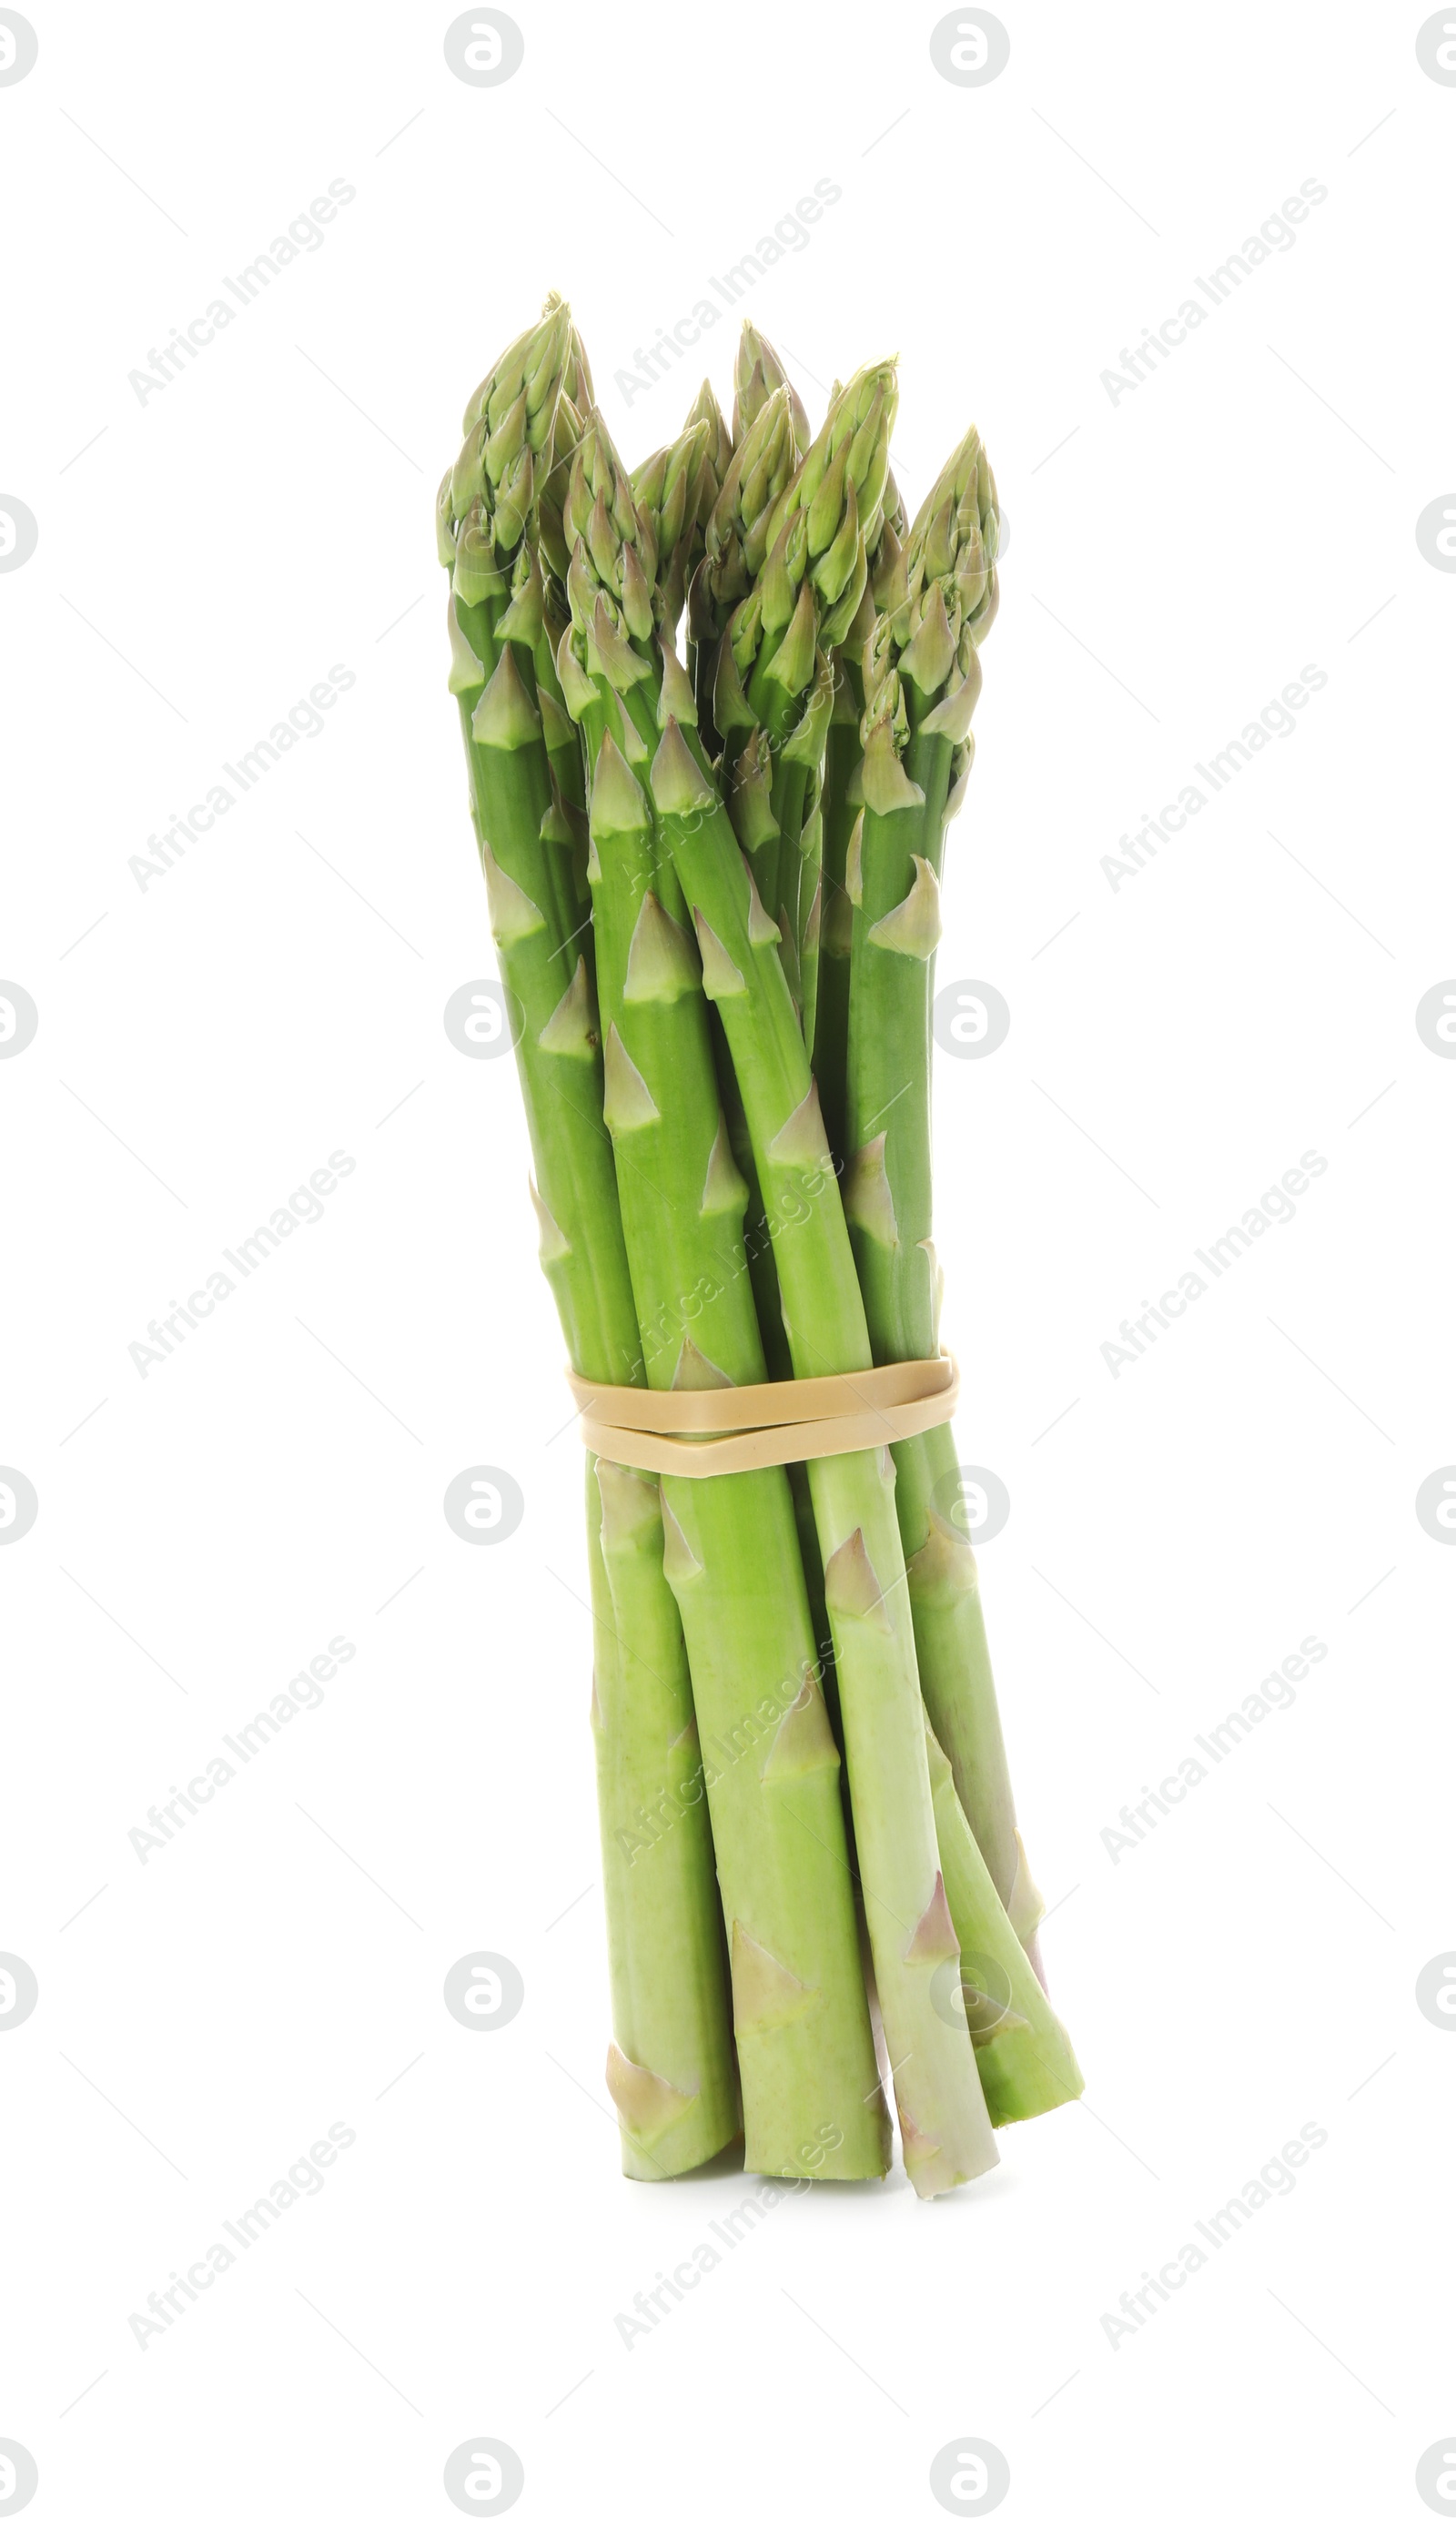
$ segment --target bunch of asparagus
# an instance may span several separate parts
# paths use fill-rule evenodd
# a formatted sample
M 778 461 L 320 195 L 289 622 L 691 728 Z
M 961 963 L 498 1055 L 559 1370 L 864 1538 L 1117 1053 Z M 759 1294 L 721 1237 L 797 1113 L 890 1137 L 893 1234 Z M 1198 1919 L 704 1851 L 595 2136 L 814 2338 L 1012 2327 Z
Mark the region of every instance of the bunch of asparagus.
M 969 774 L 980 645 L 997 610 L 995 481 L 971 429 L 909 524 L 888 464 L 897 373 L 881 362 L 836 387 L 816 436 L 770 344 L 745 325 L 730 427 L 705 382 L 680 435 L 629 474 L 610 438 L 567 306 L 554 297 L 476 389 L 437 508 L 450 645 L 476 828 L 533 1150 L 540 1250 L 575 1372 L 606 1386 L 700 1390 L 844 1373 L 937 1356 L 939 1291 L 931 1223 L 929 1021 L 944 837 Z M 743 1473 L 655 1475 L 589 1457 L 586 1489 L 596 1665 L 593 1696 L 614 2031 L 605 2073 L 630 2176 L 665 2178 L 710 2160 L 743 2133 L 747 2167 L 776 2177 L 867 2178 L 888 2170 L 892 2088 L 908 2176 L 929 2197 L 995 2164 L 993 2129 L 1077 2096 L 1081 2074 L 1040 1981 L 1037 1897 L 1017 1831 L 950 1426 L 876 1449 Z

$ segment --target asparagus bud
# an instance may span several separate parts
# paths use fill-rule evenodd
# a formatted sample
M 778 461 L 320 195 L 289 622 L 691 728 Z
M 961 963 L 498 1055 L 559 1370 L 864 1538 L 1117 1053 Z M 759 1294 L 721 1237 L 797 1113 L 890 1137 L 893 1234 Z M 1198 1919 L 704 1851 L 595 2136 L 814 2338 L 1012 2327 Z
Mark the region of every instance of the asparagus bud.
M 596 402 L 592 374 L 584 344 L 574 323 L 569 322 L 570 312 L 556 290 L 550 290 L 543 304 L 543 317 L 548 318 L 565 309 L 569 325 L 567 356 L 562 383 L 564 391 L 580 412 Z
M 631 485 L 640 510 L 650 522 L 658 553 L 658 587 L 653 609 L 658 629 L 673 632 L 682 609 L 689 575 L 701 549 L 699 519 L 702 480 L 707 459 L 709 423 L 691 420 L 677 439 L 657 451 L 632 474 Z
M 735 439 L 709 381 L 704 379 L 685 422 L 685 431 L 700 421 L 705 425 L 704 459 L 700 483 L 699 521 L 700 533 L 703 530 L 733 458 Z
M 802 456 L 808 445 L 810 433 L 806 412 L 775 349 L 751 322 L 745 319 L 735 361 L 734 438 L 741 439 L 772 393 L 783 389 L 788 395 L 797 456 Z
M 766 528 L 772 509 L 791 481 L 798 460 L 787 388 L 778 388 L 764 401 L 731 460 L 704 530 L 704 556 L 693 581 L 693 637 L 704 640 L 721 633 L 733 606 L 747 594 L 767 554 Z
M 888 442 L 899 397 L 894 363 L 884 363 L 859 371 L 835 399 L 825 423 L 791 481 L 772 506 L 761 532 L 767 558 L 755 584 L 726 632 L 738 672 L 755 708 L 760 697 L 754 691 L 792 618 L 792 603 L 806 579 L 813 587 L 817 637 L 826 650 L 843 638 L 860 605 L 867 573 L 865 544 L 879 542 L 888 473 Z
M 569 309 L 558 300 L 540 321 L 510 345 L 478 387 L 465 408 L 463 446 L 441 498 L 440 531 L 442 556 L 446 528 L 456 531 L 470 518 L 480 551 L 503 566 L 518 547 L 532 510 L 538 483 L 549 474 L 556 411 L 572 338 Z
M 883 542 L 873 590 L 876 610 L 862 651 L 866 730 L 876 719 L 899 714 L 899 677 L 908 676 L 915 691 L 910 715 L 919 726 L 959 693 L 965 726 L 955 726 L 950 715 L 938 725 L 957 741 L 963 736 L 980 686 L 976 653 L 995 617 L 999 596 L 995 566 L 1000 525 L 994 478 L 977 430 L 970 428 L 946 464 L 919 510 L 902 551 L 899 540 Z

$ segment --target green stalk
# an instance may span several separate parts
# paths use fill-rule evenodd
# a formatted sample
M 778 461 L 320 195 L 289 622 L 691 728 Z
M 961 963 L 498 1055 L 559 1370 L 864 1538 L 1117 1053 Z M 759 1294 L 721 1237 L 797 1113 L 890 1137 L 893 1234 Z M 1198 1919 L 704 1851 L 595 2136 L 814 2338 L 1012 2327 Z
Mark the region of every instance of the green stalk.
M 927 735 L 911 740 L 908 771 L 895 751 L 890 722 L 881 719 L 870 732 L 860 769 L 861 812 L 853 842 L 847 888 L 854 910 L 846 1092 L 846 1133 L 849 1146 L 845 1199 L 877 1361 L 934 1357 L 936 1326 L 936 1266 L 930 1243 L 929 1028 L 928 975 L 940 925 L 939 888 L 923 846 L 943 814 L 952 747 L 947 739 Z
M 985 2171 L 997 2157 L 959 1994 L 932 1987 L 937 1969 L 959 1956 L 938 1860 L 910 1612 L 894 1503 L 894 1469 L 884 1449 L 815 1462 L 808 1470 L 835 1652 L 857 1847 L 879 2000 L 894 2075 L 907 2167 L 917 2193 L 934 2194 Z M 775 1249 L 795 1373 L 854 1372 L 871 1364 L 862 1301 L 798 1020 L 776 951 L 779 931 L 761 905 L 722 804 L 670 716 L 650 775 L 652 795 L 697 930 L 704 987 L 722 1018 L 740 1086 L 765 1202 L 782 1225 Z
M 821 899 L 815 1003 L 812 1037 L 812 1066 L 819 1091 L 826 1135 L 836 1164 L 842 1168 L 846 1160 L 845 1107 L 849 1026 L 853 908 L 846 888 L 848 847 L 858 810 L 848 795 L 860 761 L 858 726 L 862 705 L 858 675 L 844 651 L 836 654 L 833 703 L 827 732 L 821 802 Z
M 569 939 L 575 943 L 591 973 L 593 954 L 586 862 L 585 778 L 579 735 L 564 706 L 554 656 L 562 619 L 555 613 L 537 554 L 522 542 L 511 576 L 511 602 L 502 610 L 490 609 L 487 617 L 497 651 L 506 642 L 513 645 L 541 721 L 551 786 L 551 807 L 542 838 L 557 847 L 550 854 L 553 894 Z
M 792 989 L 800 1006 L 806 1044 L 812 1042 L 818 934 L 818 832 L 812 821 L 812 765 L 806 760 L 792 767 L 780 761 L 774 767 L 773 809 L 779 832 L 775 868 L 766 885 L 761 875 L 757 880 L 764 902 L 782 913 L 783 954 Z M 775 348 L 750 320 L 744 320 L 735 361 L 734 430 L 745 440 L 764 409 L 776 400 L 784 406 L 784 427 L 797 460 L 803 460 L 812 442 L 807 414 Z M 765 557 L 765 544 L 745 551 L 747 576 L 739 594 L 745 593 Z M 772 729 L 780 743 L 791 734 L 796 715 L 792 711 Z
M 844 1162 L 843 1117 L 848 1030 L 851 907 L 845 887 L 849 836 L 853 821 L 849 793 L 859 757 L 858 721 L 862 702 L 859 673 L 854 662 L 858 626 L 868 629 L 874 615 L 871 589 L 867 584 L 859 613 L 841 646 L 828 659 L 832 696 L 817 785 L 802 828 L 798 937 L 803 1026 L 820 1095 L 826 1132 L 837 1165 Z M 883 520 L 879 540 L 867 562 L 871 582 L 897 547 L 907 520 L 892 470 L 886 476 Z M 828 1002 L 822 1026 L 818 1011 Z
M 831 1151 L 841 1171 L 847 1162 L 846 1109 L 853 908 L 847 886 L 850 842 L 860 803 L 861 724 L 864 702 L 861 653 L 877 620 L 876 595 L 896 572 L 907 523 L 902 498 L 892 471 L 886 479 L 883 521 L 859 612 L 832 658 L 833 697 L 826 742 L 820 806 L 822 825 L 821 909 L 815 1017 L 811 1036 L 812 1063 Z
M 683 725 L 692 727 L 697 704 L 669 651 L 654 649 L 649 632 L 669 627 L 669 605 L 638 566 L 656 547 L 657 519 L 627 498 L 622 469 L 600 416 L 593 415 L 563 498 L 563 519 L 575 537 L 569 579 L 574 630 L 560 656 L 590 753 L 596 753 L 607 726 L 640 771 L 658 736 L 664 664 L 677 671 L 672 696 Z M 716 645 L 734 604 L 743 600 L 766 555 L 769 519 L 792 483 L 808 425 L 766 345 L 747 327 L 740 356 L 740 395 L 752 408 L 707 519 L 704 551 L 691 581 L 690 617 Z M 720 1023 L 712 1017 L 714 1062 L 732 1156 L 749 1189 L 744 1238 L 766 1362 L 774 1378 L 793 1374 L 772 1252 L 777 1225 L 765 1212 L 740 1093 Z M 755 726 L 728 778 L 728 800 L 741 843 L 773 891 L 781 831 L 771 805 L 772 759 L 767 729 Z M 795 1467 L 789 1474 L 809 1600 L 831 1712 L 837 1709 L 819 1561 L 806 1472 Z M 791 748 L 813 749 L 827 701 L 821 677 L 804 725 L 791 736 Z M 740 691 L 734 700 L 731 657 L 728 661 L 729 726 L 738 729 L 750 719 Z M 700 422 L 709 428 L 716 406 L 700 396 L 682 439 L 685 446 Z M 859 471 L 873 499 L 874 450 L 859 450 Z M 652 460 L 653 480 L 668 481 L 673 449 Z M 705 772 L 709 761 L 700 729 L 693 740 L 696 758 Z M 797 705 L 791 704 L 783 726 L 793 730 Z
M 926 1722 L 929 1773 L 946 1895 L 961 1950 L 958 1972 L 983 2090 L 993 2126 L 1028 2119 L 1080 2096 L 1084 2083 L 1069 2041 L 1006 1913 L 962 1806 L 949 1761 Z
M 473 805 L 501 974 L 518 1030 L 516 1057 L 533 1154 L 542 1257 L 574 1368 L 604 1383 L 645 1384 L 608 1136 L 602 1118 L 602 1065 L 587 961 L 570 934 L 574 895 L 543 731 L 523 615 L 508 633 L 509 578 L 531 502 L 532 462 L 546 455 L 567 323 L 561 310 L 510 348 L 466 412 L 467 443 L 452 479 L 466 504 L 442 499 L 442 555 L 452 569 L 450 688 L 459 699 Z M 616 2041 L 608 2071 L 629 2174 L 671 2174 L 712 2158 L 738 2132 L 736 2081 L 707 1820 L 700 1803 L 646 1867 L 625 1871 L 608 1856 L 606 1885 Z M 622 1855 L 637 1831 L 635 1784 L 670 1771 L 693 1717 L 688 1672 L 675 1607 L 659 1567 L 642 1560 L 633 1618 L 638 1639 L 654 1624 L 651 1672 L 624 1675 L 602 1656 L 597 1739 L 603 1851 Z M 602 1652 L 603 1598 L 599 1576 L 594 1593 L 598 1654 Z
M 654 518 L 640 509 L 600 415 L 593 414 L 577 447 L 562 499 L 562 526 L 572 547 L 566 582 L 573 621 L 557 654 L 562 683 L 592 760 L 607 729 L 640 771 L 655 747 L 662 664 L 652 637 L 663 618 Z M 748 589 L 755 558 L 762 559 L 768 515 L 792 477 L 795 453 L 787 394 L 778 393 L 760 410 L 731 461 L 707 522 L 705 550 L 691 579 L 690 616 L 709 631 Z M 737 1162 L 750 1189 L 746 1243 L 766 1354 L 774 1376 L 789 1373 L 772 1254 L 737 1087 L 719 1029 L 715 1033 L 722 1103 Z M 779 831 L 769 809 L 766 744 L 760 781 L 751 790 L 752 747 L 738 766 L 734 813 L 767 820 L 746 840 L 767 839 L 776 851 Z M 691 695 L 677 692 L 677 706 L 690 726 L 696 707 Z M 699 398 L 684 438 L 704 420 Z M 700 734 L 694 742 L 704 769 L 708 760 Z
M 729 1942 L 748 2165 L 761 2173 L 858 2178 L 885 2173 L 887 2134 L 862 1978 L 839 1790 L 840 1757 L 827 1717 L 788 1479 L 778 1469 L 716 1479 L 662 1478 L 663 1562 L 686 1634 Z M 662 1388 L 757 1383 L 767 1374 L 742 1237 L 747 1187 L 734 1162 L 719 1097 L 705 1002 L 674 866 L 657 849 L 650 802 L 623 750 L 655 738 L 661 670 L 633 649 L 611 612 L 626 602 L 635 568 L 625 555 L 663 549 L 659 518 L 649 513 L 635 542 L 609 441 L 594 420 L 595 440 L 567 505 L 581 531 L 571 574 L 574 606 L 592 605 L 571 683 L 589 742 L 594 916 L 605 1063 L 605 1114 L 615 1147 L 621 1212 L 650 1384 Z M 679 707 L 692 708 L 686 674 L 671 660 Z M 598 474 L 590 510 L 585 498 L 589 466 Z
M 769 1378 L 777 1380 L 793 1376 L 773 1254 L 773 1238 L 763 1204 L 742 1101 L 722 1026 L 710 1007 L 709 1014 L 720 1102 L 725 1117 L 731 1154 L 747 1187 L 744 1237 L 755 1308 Z M 822 1624 L 816 1624 L 816 1637 L 822 1650 L 825 1635 Z
M 563 387 L 557 397 L 548 467 L 538 474 L 531 540 L 520 546 L 512 577 L 514 637 L 529 646 L 549 765 L 559 797 L 560 824 L 571 832 L 571 893 L 576 915 L 572 930 L 591 962 L 590 895 L 586 876 L 585 773 L 579 735 L 566 709 L 554 656 L 564 628 L 562 586 L 569 561 L 561 513 L 571 463 L 584 427 L 570 389 L 571 382 L 591 384 L 584 349 L 572 327 Z M 546 314 L 552 314 L 561 303 L 552 292 L 546 300 Z
M 876 583 L 876 621 L 864 650 L 865 704 L 860 821 L 852 841 L 847 885 L 854 906 L 845 1125 L 849 1153 L 844 1198 L 877 1362 L 933 1358 L 938 1347 L 938 1275 L 931 1233 L 930 1022 L 943 842 L 981 680 L 978 645 L 995 614 L 995 492 L 990 471 L 973 431 L 957 450 L 917 516 L 905 552 Z M 1041 1905 L 1018 1833 L 973 1557 L 964 1533 L 954 1430 L 945 1425 L 895 1447 L 899 1505 L 924 1699 L 996 1888 L 1033 1962 Z
M 646 2179 L 671 2176 L 705 2162 L 740 2130 L 733 2049 L 719 2040 L 704 2046 L 703 2029 L 720 2032 L 725 1988 L 722 1926 L 703 1808 L 703 1774 L 675 1607 L 662 1578 L 662 1520 L 655 1479 L 588 1458 L 587 1520 L 595 1644 L 593 1706 L 614 2040 L 608 2052 L 607 2085 L 618 2112 L 625 2174 Z
M 743 1104 L 721 1021 L 708 1004 L 717 1084 L 733 1160 L 748 1188 L 744 1234 L 754 1306 L 769 1379 L 786 1380 L 795 1374 L 783 1318 L 774 1249 L 774 1232 L 782 1223 L 770 1224 L 761 1194 Z M 806 1465 L 798 1463 L 787 1468 L 812 1627 L 820 1661 L 823 1688 L 837 1741 L 841 1734 L 832 1644 L 825 1606 L 823 1573 Z
M 544 1267 L 554 1293 L 573 1368 L 613 1385 L 645 1383 L 608 1139 L 602 1121 L 602 1062 L 585 957 L 569 944 L 551 891 L 552 847 L 540 839 L 551 792 L 540 723 L 507 644 L 473 711 L 469 762 L 501 975 L 523 1022 L 516 1055 L 533 1151 Z M 698 1804 L 644 1866 L 607 1866 L 605 1884 L 615 2040 L 607 2069 L 628 2175 L 670 2175 L 711 2159 L 739 2131 L 735 2070 L 707 1815 Z M 686 1648 L 659 1556 L 638 1549 L 615 1629 L 634 1652 L 598 1690 L 596 1723 L 603 1854 L 634 1848 L 642 1781 L 670 1791 L 694 1719 Z

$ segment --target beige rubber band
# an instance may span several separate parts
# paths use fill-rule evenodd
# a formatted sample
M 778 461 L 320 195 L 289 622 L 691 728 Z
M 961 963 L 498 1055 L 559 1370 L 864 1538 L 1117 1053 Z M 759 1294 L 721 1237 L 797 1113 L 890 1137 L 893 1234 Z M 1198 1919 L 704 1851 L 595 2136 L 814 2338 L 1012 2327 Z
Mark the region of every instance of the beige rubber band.
M 920 1434 L 953 1418 L 959 1397 L 960 1371 L 952 1354 L 936 1358 L 818 1378 L 702 1390 L 653 1391 L 595 1384 L 568 1371 L 568 1381 L 579 1408 L 583 1444 L 609 1461 L 650 1471 L 701 1478 L 867 1450 Z

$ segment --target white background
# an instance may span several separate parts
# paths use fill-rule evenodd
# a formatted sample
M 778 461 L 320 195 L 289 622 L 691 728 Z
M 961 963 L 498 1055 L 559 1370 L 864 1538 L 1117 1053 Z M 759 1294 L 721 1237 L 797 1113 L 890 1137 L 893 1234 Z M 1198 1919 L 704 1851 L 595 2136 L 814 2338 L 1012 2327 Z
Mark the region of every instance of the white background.
M 38 1005 L 34 1044 L 3 1063 L 9 1357 L 0 1454 L 37 1488 L 37 1523 L 0 1558 L 7 1630 L 0 1941 L 39 1977 L 39 2006 L 0 2043 L 8 2141 L 0 2429 L 37 2459 L 36 2518 L 445 2520 L 444 2458 L 474 2433 L 520 2452 L 523 2517 L 935 2518 L 930 2460 L 959 2434 L 1006 2452 L 1011 2519 L 1420 2519 L 1416 2461 L 1455 2422 L 1448 2325 L 1451 2038 L 1416 2009 L 1417 1972 L 1456 1943 L 1450 1862 L 1452 1556 L 1416 1523 L 1416 1486 L 1456 1453 L 1449 1335 L 1453 1067 L 1418 1040 L 1415 1004 L 1456 966 L 1447 750 L 1456 582 L 1421 557 L 1414 522 L 1454 481 L 1449 301 L 1455 95 L 1417 64 L 1419 9 L 1008 6 L 1010 68 L 968 91 L 931 67 L 932 10 L 524 6 L 525 66 L 495 90 L 451 76 L 440 12 L 310 6 L 34 10 L 38 65 L 0 96 L 8 389 L 0 487 L 38 519 L 34 557 L 0 583 L 9 842 L 2 972 Z M 897 468 L 911 508 L 969 418 L 984 429 L 1012 528 L 967 811 L 953 832 L 941 975 L 994 981 L 1014 1013 L 1000 1053 L 938 1065 L 938 1236 L 966 1388 L 960 1455 L 1003 1475 L 1013 1512 L 982 1572 L 1052 1983 L 1087 2072 L 1087 2103 L 1008 2133 L 995 2175 L 928 2208 L 903 2181 L 793 2198 L 630 2351 L 613 2321 L 750 2190 L 744 2176 L 627 2186 L 599 2080 L 606 2034 L 577 1447 L 525 1189 L 526 1144 L 510 1063 L 463 1059 L 441 1026 L 447 995 L 494 966 L 449 701 L 431 499 L 476 379 L 556 284 L 573 300 L 609 423 L 632 462 L 680 427 L 702 361 L 628 401 L 612 377 L 824 176 L 844 196 L 744 303 L 791 358 L 815 420 L 835 374 L 901 352 Z M 357 1645 L 323 1699 L 143 1866 L 128 1834 L 336 1633 Z M 127 2320 L 339 2119 L 358 2136 L 326 2183 L 143 2351 Z M 1101 1833 L 1309 1633 L 1328 1646 L 1295 1699 L 1115 1866 Z M 1310 1149 L 1327 1170 L 1193 1311 L 1115 1379 L 1099 1348 Z M 128 1347 L 338 1149 L 355 1172 L 175 1355 L 140 1377 Z M 1309 2121 L 1328 2134 L 1298 2182 L 1117 2348 L 1100 2321 Z M 1328 683 L 1177 841 L 1115 892 L 1099 863 L 1309 663 Z M 143 891 L 128 862 L 338 662 L 356 684 L 202 843 Z M 1328 199 L 1151 379 L 1114 403 L 1099 378 L 1310 178 Z M 357 197 L 235 323 L 144 405 L 127 380 L 337 178 Z M 512 1470 L 527 1500 L 517 1535 L 479 1552 L 444 1525 L 444 1484 L 478 1462 Z M 476 1948 L 516 1962 L 527 2001 L 510 2028 L 470 2035 L 442 2007 L 446 1968 Z M 727 404 L 733 323 L 703 346 Z

